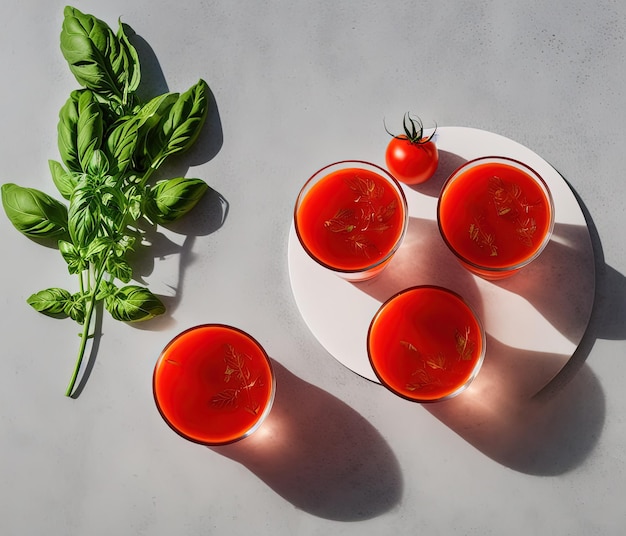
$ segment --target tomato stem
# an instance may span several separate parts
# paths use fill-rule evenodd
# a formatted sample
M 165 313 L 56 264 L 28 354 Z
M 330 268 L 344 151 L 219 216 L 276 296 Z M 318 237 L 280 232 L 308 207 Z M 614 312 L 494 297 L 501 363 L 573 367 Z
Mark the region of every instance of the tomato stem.
M 395 135 L 388 130 L 384 123 L 384 128 L 388 134 L 397 139 L 402 139 L 406 138 L 410 143 L 419 145 L 429 143 L 435 134 L 437 129 L 437 125 L 435 122 L 435 127 L 432 133 L 428 136 L 424 138 L 424 128 L 423 123 L 418 116 L 411 116 L 410 112 L 407 112 L 404 117 L 403 122 L 403 126 L 404 134 L 400 135 Z

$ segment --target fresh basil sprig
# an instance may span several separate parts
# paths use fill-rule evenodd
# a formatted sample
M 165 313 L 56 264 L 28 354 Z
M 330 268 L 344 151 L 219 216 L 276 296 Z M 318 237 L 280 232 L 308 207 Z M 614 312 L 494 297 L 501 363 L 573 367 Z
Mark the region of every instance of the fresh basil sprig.
M 65 395 L 72 396 L 90 333 L 96 303 L 101 302 L 114 319 L 129 322 L 148 320 L 166 312 L 163 303 L 147 288 L 131 283 L 133 272 L 127 257 L 142 234 L 142 219 L 151 225 L 172 223 L 191 211 L 209 187 L 203 180 L 193 178 L 177 177 L 151 184 L 150 178 L 169 156 L 186 151 L 197 139 L 209 112 L 208 85 L 201 79 L 184 93 L 164 93 L 142 103 L 136 93 L 141 77 L 139 57 L 120 21 L 118 33 L 113 32 L 105 22 L 71 7 L 66 6 L 60 39 L 61 51 L 81 88 L 73 90 L 60 110 L 57 129 L 60 160 L 49 160 L 51 179 L 64 201 L 58 200 L 41 191 L 8 183 L 1 187 L 2 203 L 6 214 L 16 229 L 30 238 L 55 240 L 69 273 L 78 277 L 78 289 L 73 292 L 60 288 L 48 288 L 32 294 L 27 301 L 35 310 L 53 318 L 70 318 L 82 325 L 79 354 Z

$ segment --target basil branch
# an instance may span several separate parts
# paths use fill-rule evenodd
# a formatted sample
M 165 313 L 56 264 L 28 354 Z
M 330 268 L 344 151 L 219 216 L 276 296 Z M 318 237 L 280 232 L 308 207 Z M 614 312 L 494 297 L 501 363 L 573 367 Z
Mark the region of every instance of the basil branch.
M 47 288 L 31 295 L 27 301 L 35 310 L 54 318 L 70 318 L 83 326 L 78 354 L 66 395 L 72 396 L 84 356 L 96 305 L 100 301 L 115 320 L 133 322 L 148 320 L 165 312 L 164 304 L 145 287 L 131 283 L 133 271 L 127 257 L 140 233 L 141 222 L 166 225 L 179 219 L 193 209 L 209 187 L 202 179 L 174 177 L 151 184 L 152 175 L 169 156 L 187 151 L 197 140 L 208 113 L 209 89 L 202 79 L 183 93 L 166 93 L 142 102 L 136 93 L 141 77 L 139 57 L 127 34 L 127 28 L 120 22 L 117 34 L 103 21 L 69 6 L 65 10 L 60 38 L 61 52 L 79 85 L 60 109 L 57 129 L 59 161 L 49 160 L 52 182 L 64 201 L 60 201 L 44 192 L 10 183 L 1 186 L 2 202 L 5 213 L 16 229 L 29 238 L 51 240 L 56 243 L 69 272 L 78 276 L 78 291 L 74 293 L 62 288 Z

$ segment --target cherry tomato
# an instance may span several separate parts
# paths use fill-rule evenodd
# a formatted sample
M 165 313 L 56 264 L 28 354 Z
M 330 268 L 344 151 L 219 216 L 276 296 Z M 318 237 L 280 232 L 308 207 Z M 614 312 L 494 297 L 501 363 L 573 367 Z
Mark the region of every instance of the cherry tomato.
M 439 157 L 437 148 L 432 138 L 434 133 L 427 137 L 423 136 L 423 127 L 420 120 L 406 114 L 404 124 L 405 135 L 393 136 L 387 147 L 385 157 L 388 170 L 398 181 L 411 185 L 425 182 L 433 176 L 438 166 Z

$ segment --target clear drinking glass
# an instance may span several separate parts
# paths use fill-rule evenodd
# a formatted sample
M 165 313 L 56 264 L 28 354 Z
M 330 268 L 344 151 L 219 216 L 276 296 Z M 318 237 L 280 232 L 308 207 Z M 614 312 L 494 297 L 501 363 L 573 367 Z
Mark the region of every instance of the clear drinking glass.
M 367 334 L 367 349 L 370 362 L 375 373 L 382 384 L 395 394 L 409 400 L 422 403 L 441 401 L 454 397 L 467 388 L 479 372 L 485 355 L 486 343 L 485 333 L 481 322 L 473 310 L 460 295 L 442 287 L 423 285 L 406 289 L 393 296 L 383 304 L 373 318 Z
M 298 196 L 294 212 L 295 231 L 302 246 L 309 256 L 322 266 L 349 281 L 364 281 L 378 275 L 390 261 L 402 242 L 408 225 L 408 210 L 405 195 L 399 183 L 383 168 L 364 161 L 342 161 L 327 166 L 318 171 L 305 183 Z
M 550 240 L 554 225 L 554 204 L 549 188 L 540 175 L 524 163 L 506 157 L 490 156 L 469 161 L 453 172 L 442 188 L 438 204 L 437 215 L 439 228 L 444 241 L 464 267 L 485 279 L 496 280 L 512 275 L 538 257 Z
M 270 412 L 275 394 L 275 379 L 270 359 L 261 345 L 252 337 L 238 328 L 220 324 L 204 324 L 189 329 L 179 334 L 167 344 L 156 363 L 153 376 L 153 391 L 156 405 L 165 422 L 177 433 L 190 441 L 211 446 L 228 444 L 248 436 L 258 428 Z

